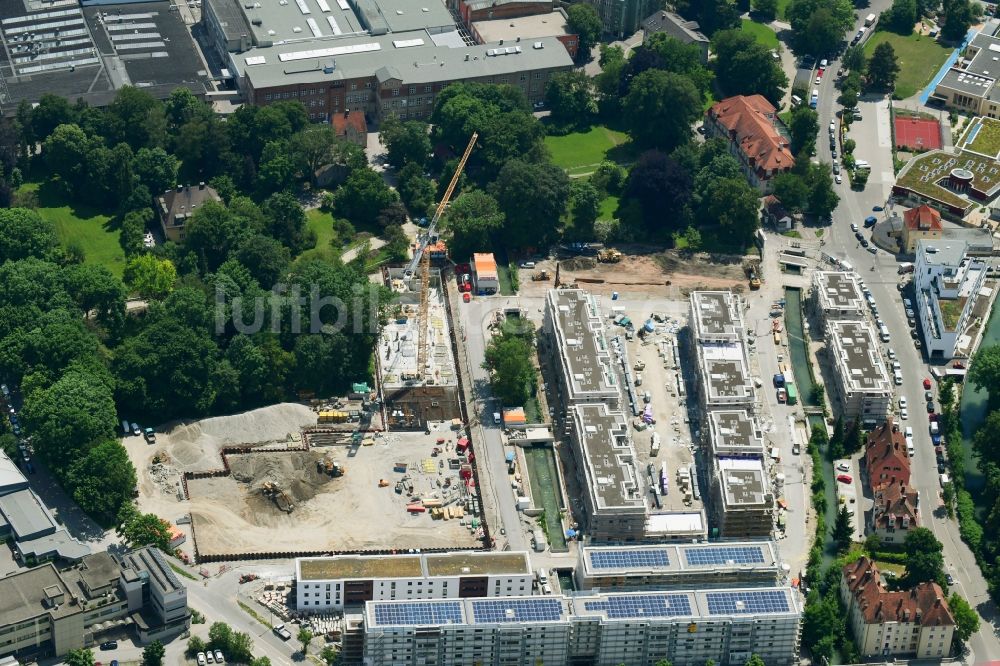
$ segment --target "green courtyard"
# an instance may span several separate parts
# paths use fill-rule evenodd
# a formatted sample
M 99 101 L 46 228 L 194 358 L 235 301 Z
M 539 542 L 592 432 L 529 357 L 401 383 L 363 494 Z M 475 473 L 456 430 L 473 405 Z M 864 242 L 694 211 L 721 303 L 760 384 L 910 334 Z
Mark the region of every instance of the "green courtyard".
M 562 136 L 545 136 L 545 143 L 556 165 L 566 170 L 571 177 L 590 175 L 603 160 L 608 159 L 621 163 L 630 162 L 630 156 L 625 145 L 628 139 L 627 134 L 602 126 L 595 126 L 584 132 L 576 132 Z
M 882 31 L 877 33 L 864 45 L 864 55 L 870 58 L 876 46 L 884 42 L 890 43 L 895 51 L 900 68 L 895 87 L 894 98 L 905 99 L 914 95 L 928 85 L 950 54 L 951 50 L 938 44 L 935 40 L 927 36 L 921 36 L 915 33 L 908 36 L 903 36 L 890 32 Z
M 995 157 L 1000 151 L 1000 121 L 983 116 L 969 126 L 959 143 L 963 149 L 967 149 L 980 154 Z M 975 132 L 971 142 L 967 138 Z

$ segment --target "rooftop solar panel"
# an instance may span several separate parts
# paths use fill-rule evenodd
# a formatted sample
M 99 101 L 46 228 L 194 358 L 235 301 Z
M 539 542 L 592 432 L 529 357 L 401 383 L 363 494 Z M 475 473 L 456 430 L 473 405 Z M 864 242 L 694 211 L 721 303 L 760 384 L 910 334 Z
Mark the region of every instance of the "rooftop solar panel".
M 472 603 L 474 622 L 479 623 L 534 622 L 541 621 L 558 621 L 562 616 L 562 605 L 558 600 L 549 598 L 533 598 L 531 599 L 513 599 L 474 601 Z
M 454 601 L 427 601 L 423 602 L 377 603 L 374 608 L 376 625 L 391 626 L 455 624 L 463 621 L 462 607 L 460 602 Z
M 601 601 L 590 601 L 584 602 L 584 609 L 594 611 L 604 611 L 610 619 L 653 617 L 671 617 L 691 615 L 691 605 L 689 597 L 684 594 L 650 594 L 646 595 L 608 595 Z
M 787 596 L 783 590 L 752 590 L 751 591 L 729 592 L 711 592 L 706 594 L 709 615 L 752 614 L 789 612 L 789 605 Z
M 706 546 L 685 549 L 685 558 L 689 566 L 705 566 L 733 564 L 762 564 L 766 562 L 762 546 Z
M 668 552 L 664 549 L 643 549 L 639 550 L 611 550 L 593 551 L 589 553 L 591 567 L 596 570 L 607 569 L 640 568 L 666 567 L 670 564 Z

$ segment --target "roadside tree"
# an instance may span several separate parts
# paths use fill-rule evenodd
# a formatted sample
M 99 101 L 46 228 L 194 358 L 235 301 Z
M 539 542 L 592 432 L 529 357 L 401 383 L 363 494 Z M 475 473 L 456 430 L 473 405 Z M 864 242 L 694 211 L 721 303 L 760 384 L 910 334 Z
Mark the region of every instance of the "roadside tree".
M 902 581 L 905 587 L 909 589 L 921 582 L 936 582 L 940 585 L 945 586 L 943 551 L 943 545 L 927 527 L 917 527 L 909 531 L 904 540 L 904 550 L 906 554 L 906 570 Z
M 1000 343 L 981 347 L 973 357 L 968 373 L 968 381 L 978 390 L 986 390 L 989 394 L 991 406 L 995 407 L 1000 406 Z
M 955 621 L 955 633 L 954 638 L 956 643 L 960 645 L 968 641 L 970 637 L 978 631 L 980 626 L 980 617 L 974 608 L 970 605 L 968 601 L 956 592 L 953 592 L 948 599 L 948 605 Z
M 486 349 L 483 367 L 491 372 L 491 382 L 494 393 L 504 406 L 523 406 L 534 391 L 536 372 L 532 363 L 533 351 L 529 340 L 523 336 L 502 332 L 490 341 Z
M 162 666 L 165 655 L 165 648 L 162 642 L 155 640 L 145 647 L 142 654 L 142 666 Z
M 804 151 L 807 156 L 813 154 L 819 130 L 818 114 L 812 109 L 807 106 L 799 106 L 792 111 L 789 123 L 789 131 L 791 135 L 791 152 L 796 155 Z

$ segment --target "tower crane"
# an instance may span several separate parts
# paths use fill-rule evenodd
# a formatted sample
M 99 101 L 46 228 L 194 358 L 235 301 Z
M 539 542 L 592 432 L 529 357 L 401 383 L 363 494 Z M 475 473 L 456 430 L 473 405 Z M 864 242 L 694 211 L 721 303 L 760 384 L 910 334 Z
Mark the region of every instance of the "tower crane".
M 457 166 L 447 189 L 438 205 L 426 231 L 419 239 L 417 247 L 404 275 L 408 278 L 413 276 L 418 263 L 420 268 L 420 282 L 421 286 L 417 327 L 417 372 L 422 374 L 426 373 L 427 356 L 429 351 L 430 341 L 427 333 L 430 283 L 430 254 L 427 250 L 428 245 L 437 240 L 436 227 L 450 199 L 478 138 L 478 133 L 474 131 Z

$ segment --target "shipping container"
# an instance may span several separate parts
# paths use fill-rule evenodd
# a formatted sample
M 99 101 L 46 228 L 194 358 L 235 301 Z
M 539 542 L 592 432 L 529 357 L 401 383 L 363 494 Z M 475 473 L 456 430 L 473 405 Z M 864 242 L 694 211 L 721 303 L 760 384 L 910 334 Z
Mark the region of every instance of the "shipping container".
M 790 405 L 794 405 L 797 404 L 797 392 L 794 382 L 786 382 L 787 403 Z

